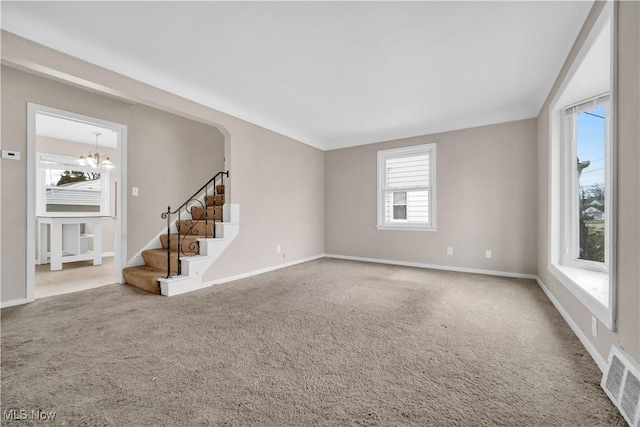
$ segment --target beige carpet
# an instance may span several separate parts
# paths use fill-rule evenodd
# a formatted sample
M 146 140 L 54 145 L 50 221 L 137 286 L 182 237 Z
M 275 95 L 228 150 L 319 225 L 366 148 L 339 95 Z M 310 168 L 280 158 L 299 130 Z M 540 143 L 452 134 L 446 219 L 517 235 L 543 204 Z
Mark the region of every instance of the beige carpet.
M 34 409 L 57 412 L 53 424 L 77 426 L 321 425 L 520 426 L 604 426 L 626 424 L 598 385 L 602 374 L 534 281 L 324 259 L 173 298 L 158 297 L 129 286 L 116 285 L 44 299 L 29 305 L 2 310 L 2 409 Z

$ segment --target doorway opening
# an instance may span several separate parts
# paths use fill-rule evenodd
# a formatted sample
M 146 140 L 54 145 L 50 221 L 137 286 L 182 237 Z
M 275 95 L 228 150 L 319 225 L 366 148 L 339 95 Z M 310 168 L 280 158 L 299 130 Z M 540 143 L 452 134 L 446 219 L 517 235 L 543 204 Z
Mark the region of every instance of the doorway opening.
M 27 300 L 68 293 L 122 282 L 122 268 L 126 254 L 126 241 L 124 220 L 126 216 L 126 195 L 119 190 L 126 187 L 126 125 L 34 104 L 28 103 L 27 141 L 28 162 L 27 185 L 28 198 L 27 213 L 27 250 L 29 255 L 27 265 Z

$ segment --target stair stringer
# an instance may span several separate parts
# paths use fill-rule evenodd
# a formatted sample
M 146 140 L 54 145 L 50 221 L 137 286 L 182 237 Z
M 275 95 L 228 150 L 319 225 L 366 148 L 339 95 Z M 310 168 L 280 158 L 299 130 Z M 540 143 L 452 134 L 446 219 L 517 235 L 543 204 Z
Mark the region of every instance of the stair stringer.
M 215 224 L 216 235 L 221 237 L 197 239 L 200 245 L 200 254 L 195 256 L 187 257 L 181 259 L 181 275 L 169 278 L 163 278 L 159 279 L 161 291 L 161 295 L 168 296 L 172 296 L 190 292 L 210 286 L 212 284 L 203 284 L 202 279 L 203 273 L 206 272 L 215 261 L 226 249 L 239 233 L 239 205 L 235 204 L 225 204 L 223 207 L 223 217 L 231 220 L 227 222 L 219 222 Z

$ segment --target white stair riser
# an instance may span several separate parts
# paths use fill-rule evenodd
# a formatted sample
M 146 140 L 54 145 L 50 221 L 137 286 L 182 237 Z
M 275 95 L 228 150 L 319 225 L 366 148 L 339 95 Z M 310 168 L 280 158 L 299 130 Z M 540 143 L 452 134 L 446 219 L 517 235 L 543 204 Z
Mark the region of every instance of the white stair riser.
M 161 287 L 161 294 L 167 296 L 172 296 L 197 290 L 207 286 L 202 284 L 202 276 L 235 238 L 239 233 L 239 205 L 235 204 L 225 204 L 223 208 L 224 217 L 230 221 L 226 222 L 216 223 L 216 238 L 198 239 L 200 246 L 200 254 L 196 256 L 188 257 L 181 259 L 182 275 L 167 279 L 165 278 L 159 280 Z

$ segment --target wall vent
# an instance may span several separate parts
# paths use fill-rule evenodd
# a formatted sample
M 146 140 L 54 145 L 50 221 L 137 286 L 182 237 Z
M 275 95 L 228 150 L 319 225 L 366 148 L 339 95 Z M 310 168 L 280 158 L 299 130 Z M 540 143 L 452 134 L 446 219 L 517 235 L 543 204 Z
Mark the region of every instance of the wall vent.
M 629 356 L 619 348 L 612 346 L 609 356 L 607 369 L 602 379 L 601 386 L 612 401 L 620 411 L 631 427 L 640 427 L 640 378 L 638 364 Z

